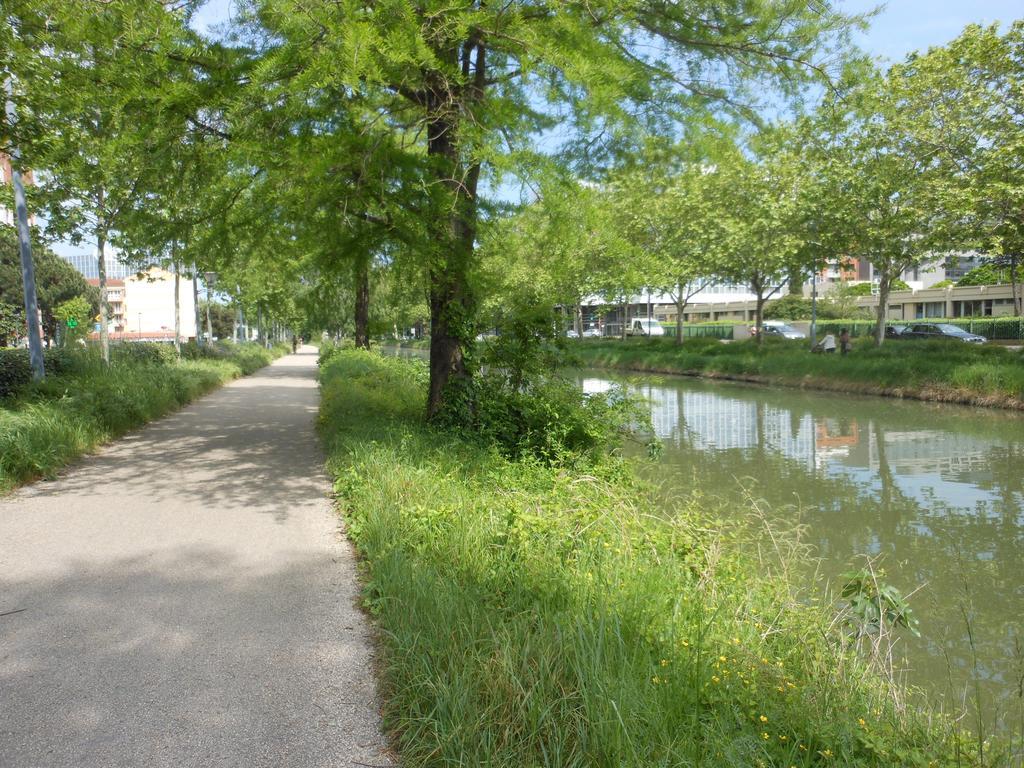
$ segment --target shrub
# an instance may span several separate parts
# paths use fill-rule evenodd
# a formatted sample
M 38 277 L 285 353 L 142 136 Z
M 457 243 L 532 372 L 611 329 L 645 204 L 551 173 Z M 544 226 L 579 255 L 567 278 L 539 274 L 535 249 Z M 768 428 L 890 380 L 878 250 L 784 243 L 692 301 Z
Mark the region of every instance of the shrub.
M 696 336 L 684 338 L 683 347 L 689 352 L 703 352 L 707 350 L 712 350 L 724 346 L 719 338 L 712 336 Z
M 111 345 L 111 363 L 147 364 L 154 365 L 167 365 L 176 361 L 178 357 L 177 353 L 173 345 L 164 343 L 144 342 L 137 342 Z
M 0 349 L 0 398 L 8 397 L 27 385 L 32 379 L 32 369 L 28 350 L 22 349 Z
M 572 463 L 581 460 L 592 462 L 611 452 L 640 425 L 649 426 L 649 416 L 639 407 L 640 403 L 622 388 L 606 393 L 586 395 L 572 382 L 552 376 L 534 379 L 524 388 L 512 388 L 503 377 L 484 375 L 477 382 L 473 431 L 509 458 L 533 457 L 547 463 Z
M 840 295 L 849 297 L 866 296 L 871 295 L 873 285 L 869 282 L 859 282 L 861 283 L 843 285 L 837 290 Z M 903 291 L 910 290 L 910 286 L 904 281 L 900 279 L 892 280 L 891 291 Z
M 795 295 L 786 295 L 779 299 L 768 303 L 764 310 L 764 319 L 801 320 L 810 318 L 812 313 L 812 303 L 810 299 Z
M 100 359 L 97 349 L 81 349 L 52 347 L 44 350 L 44 363 L 47 376 L 61 376 L 76 373 L 81 373 L 91 369 L 100 364 Z
M 353 339 L 343 339 L 339 341 L 327 340 L 320 345 L 318 359 L 318 365 L 322 367 L 328 363 L 339 353 L 344 350 L 350 350 L 355 348 Z

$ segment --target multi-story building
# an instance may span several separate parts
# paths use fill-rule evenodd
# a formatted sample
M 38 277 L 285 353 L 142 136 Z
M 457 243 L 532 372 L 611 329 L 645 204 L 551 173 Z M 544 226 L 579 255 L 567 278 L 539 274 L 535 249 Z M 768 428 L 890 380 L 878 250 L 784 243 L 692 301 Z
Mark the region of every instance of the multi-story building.
M 0 185 L 4 185 L 11 184 L 13 179 L 12 166 L 10 157 L 2 152 L 0 152 Z M 0 223 L 12 226 L 16 226 L 15 211 L 0 204 Z M 22 174 L 22 181 L 25 186 L 30 186 L 34 183 L 31 171 L 24 171 Z M 30 225 L 35 225 L 35 220 L 34 216 L 30 215 L 29 220 Z
M 128 340 L 173 341 L 175 322 L 174 273 L 157 267 L 151 267 L 121 279 L 108 279 L 109 330 L 115 339 Z M 182 279 L 180 287 L 179 303 L 180 309 L 181 336 L 186 339 L 196 337 L 195 306 L 191 283 L 189 279 Z M 93 285 L 98 285 L 98 279 L 92 278 L 87 281 Z
M 59 255 L 88 280 L 98 281 L 99 273 L 98 259 L 95 253 L 65 253 Z M 137 270 L 133 267 L 123 264 L 117 257 L 115 252 L 108 247 L 105 256 L 105 272 L 108 280 L 123 280 L 135 274 Z

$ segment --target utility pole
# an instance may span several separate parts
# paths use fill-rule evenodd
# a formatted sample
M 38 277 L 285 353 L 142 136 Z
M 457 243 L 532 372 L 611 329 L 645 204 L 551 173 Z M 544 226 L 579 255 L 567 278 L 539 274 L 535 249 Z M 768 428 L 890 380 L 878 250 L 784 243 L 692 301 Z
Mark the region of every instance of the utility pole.
M 16 213 L 23 284 L 23 292 L 28 334 L 29 350 L 34 379 L 39 380 L 45 377 L 45 373 L 34 270 L 25 194 L 20 171 L 18 167 L 20 163 L 20 152 L 12 142 L 11 156 L 12 182 Z M 13 82 L 10 76 L 5 79 L 6 98 L 5 111 L 8 127 L 12 129 L 16 119 L 13 97 Z

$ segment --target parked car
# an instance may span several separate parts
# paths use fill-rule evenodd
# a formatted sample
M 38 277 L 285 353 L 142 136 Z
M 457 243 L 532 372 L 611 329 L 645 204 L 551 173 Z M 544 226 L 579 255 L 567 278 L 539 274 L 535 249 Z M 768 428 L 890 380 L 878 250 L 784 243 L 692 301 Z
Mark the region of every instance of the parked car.
M 937 323 L 933 324 L 914 324 L 900 334 L 900 338 L 919 339 L 943 339 L 956 340 L 966 343 L 979 344 L 987 342 L 986 337 L 970 333 L 954 325 L 946 323 Z
M 885 338 L 890 339 L 898 338 L 902 337 L 903 333 L 907 330 L 908 326 L 902 325 L 887 325 L 885 329 Z
M 766 337 L 775 336 L 782 337 L 788 339 L 803 339 L 807 337 L 804 333 L 781 321 L 773 320 L 769 320 L 762 323 L 763 331 Z M 756 327 L 751 327 L 750 332 L 752 336 L 756 336 Z
M 656 320 L 648 318 L 635 318 L 627 330 L 627 335 L 654 336 L 665 336 L 665 330 L 663 326 Z
M 572 329 L 568 329 L 566 332 L 566 338 L 575 339 L 580 337 L 576 330 Z
M 596 326 L 594 326 L 589 328 L 585 328 L 582 333 L 582 338 L 598 338 L 602 336 L 602 331 Z

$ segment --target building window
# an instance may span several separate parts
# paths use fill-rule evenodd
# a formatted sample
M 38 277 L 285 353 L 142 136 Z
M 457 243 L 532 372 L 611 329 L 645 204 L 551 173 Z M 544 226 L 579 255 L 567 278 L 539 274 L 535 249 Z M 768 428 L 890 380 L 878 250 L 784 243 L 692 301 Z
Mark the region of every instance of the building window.
M 941 318 L 945 316 L 946 308 L 945 302 L 922 302 L 916 304 L 915 313 L 915 318 L 919 319 L 926 318 Z

